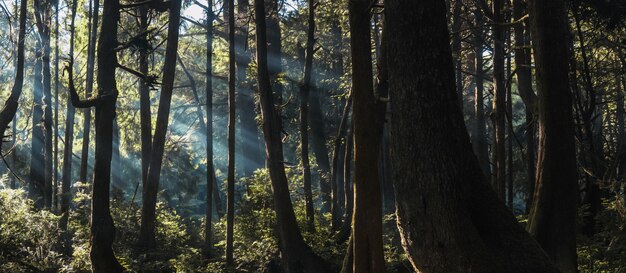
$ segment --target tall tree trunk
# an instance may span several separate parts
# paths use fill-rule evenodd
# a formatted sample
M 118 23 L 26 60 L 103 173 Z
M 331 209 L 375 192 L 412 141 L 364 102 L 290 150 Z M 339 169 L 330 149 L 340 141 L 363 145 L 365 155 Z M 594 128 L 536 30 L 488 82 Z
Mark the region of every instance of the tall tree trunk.
M 156 206 L 159 183 L 168 126 L 170 109 L 175 77 L 175 71 L 177 54 L 179 29 L 181 0 L 172 0 L 169 8 L 170 12 L 168 26 L 168 31 L 164 64 L 161 93 L 157 115 L 157 120 L 152 145 L 151 158 L 149 166 L 147 182 L 142 192 L 143 196 L 141 214 L 141 222 L 138 243 L 141 247 L 151 248 L 156 245 L 155 231 L 156 219 Z
M 504 47 L 504 27 L 501 25 L 504 24 L 503 8 L 504 0 L 493 0 L 493 16 L 494 23 L 492 37 L 493 35 L 493 75 L 494 89 L 493 110 L 495 119 L 494 123 L 495 133 L 494 159 L 495 167 L 495 181 L 494 185 L 499 198 L 505 201 L 506 165 L 506 157 L 505 140 L 506 128 L 505 124 L 506 112 L 506 94 L 504 68 L 504 60 L 505 56 Z
M 65 135 L 65 142 L 63 154 L 62 186 L 60 207 L 61 217 L 59 226 L 64 233 L 64 249 L 67 254 L 71 254 L 71 235 L 67 231 L 69 216 L 69 210 L 71 198 L 71 194 L 70 189 L 72 181 L 72 158 L 75 116 L 75 109 L 68 95 L 66 110 Z M 70 46 L 69 53 L 70 63 L 73 63 L 74 55 L 75 20 L 77 5 L 77 1 L 73 0 L 71 8 L 70 39 Z M 68 88 L 76 89 L 73 85 Z M 67 69 L 73 69 L 73 67 L 67 67 Z
M 480 10 L 474 11 L 475 23 L 477 27 L 475 31 L 473 39 L 473 45 L 475 53 L 475 72 L 474 79 L 475 83 L 474 98 L 474 131 L 472 135 L 472 142 L 475 153 L 479 161 L 482 170 L 486 177 L 491 177 L 491 169 L 489 159 L 486 131 L 486 125 L 484 105 L 484 69 L 483 54 L 484 50 L 483 37 L 484 33 L 483 28 L 483 16 Z
M 52 12 L 51 1 L 35 1 L 34 6 L 36 23 L 40 45 L 38 58 L 41 66 L 40 69 L 36 69 L 35 73 L 40 74 L 43 99 L 43 127 L 42 140 L 44 147 L 42 155 L 37 155 L 43 157 L 43 199 L 45 208 L 51 208 L 52 204 L 52 170 L 53 166 L 52 147 L 52 100 L 51 85 L 50 62 L 50 50 L 51 16 Z
M 19 99 L 23 90 L 24 70 L 24 46 L 26 22 L 27 10 L 27 0 L 21 0 L 20 4 L 19 25 L 19 30 L 17 44 L 17 56 L 15 72 L 15 80 L 10 95 L 6 101 L 0 113 L 0 139 L 4 138 L 4 134 L 7 129 L 9 124 L 15 118 L 19 104 Z M 12 134 L 12 139 L 16 139 L 14 128 Z M 13 122 L 13 127 L 15 127 L 15 122 Z M 2 152 L 0 145 L 0 153 Z
M 581 25 L 581 21 L 579 13 L 579 3 L 574 3 L 572 7 L 577 36 L 579 41 L 580 51 L 583 63 L 582 69 L 583 83 L 587 105 L 582 112 L 582 118 L 586 136 L 585 141 L 587 160 L 592 173 L 586 180 L 586 191 L 581 203 L 588 205 L 589 209 L 582 219 L 582 233 L 588 236 L 593 236 L 595 227 L 595 218 L 601 208 L 601 191 L 598 185 L 605 175 L 605 169 L 602 162 L 604 155 L 602 145 L 602 109 L 597 108 L 597 105 L 602 105 L 602 95 L 597 93 L 594 88 L 590 68 L 590 57 L 588 53 L 583 31 Z
M 54 92 L 55 96 L 54 117 L 54 122 L 53 143 L 54 147 L 53 151 L 54 157 L 53 166 L 52 164 L 53 177 L 52 206 L 54 211 L 59 208 L 58 181 L 58 174 L 59 154 L 58 150 L 59 134 L 59 110 L 58 112 L 59 106 L 59 61 L 58 54 L 59 48 L 58 44 L 59 40 L 59 24 L 58 20 L 59 16 L 59 1 L 55 1 L 55 50 L 54 52 L 55 56 L 54 67 L 55 81 Z
M 370 28 L 370 13 L 368 1 L 349 1 L 349 9 L 351 44 L 352 70 L 352 83 L 354 102 L 353 122 L 354 126 L 354 157 L 355 163 L 353 228 L 352 226 L 353 245 L 349 246 L 353 248 L 353 272 L 384 272 L 384 256 L 382 240 L 382 202 L 378 171 L 379 148 L 382 132 L 384 113 L 384 106 L 374 94 L 372 68 Z
M 99 0 L 93 0 L 93 9 L 89 11 L 91 25 L 89 27 L 89 39 L 87 58 L 86 90 L 86 97 L 91 97 L 93 89 L 93 83 L 95 67 L 95 58 L 98 33 L 99 11 Z M 89 108 L 84 109 L 83 126 L 83 136 L 81 154 L 81 159 L 79 171 L 79 181 L 87 182 L 88 160 L 91 125 L 91 109 Z
M 75 88 L 70 88 L 70 97 L 73 105 L 80 108 L 95 107 L 95 127 L 96 133 L 95 140 L 96 144 L 92 201 L 91 224 L 91 248 L 90 255 L 93 273 L 110 273 L 123 272 L 124 268 L 116 260 L 112 247 L 115 236 L 115 227 L 110 212 L 110 201 L 109 197 L 111 177 L 112 143 L 113 139 L 113 124 L 116 114 L 116 103 L 118 95 L 115 73 L 117 65 L 117 29 L 120 16 L 120 7 L 119 0 L 105 0 L 103 10 L 103 24 L 98 44 L 98 72 L 97 77 L 99 89 L 98 96 L 84 100 L 80 100 Z M 69 69 L 70 87 L 74 86 L 72 69 Z
M 238 0 L 237 15 L 235 26 L 235 56 L 237 84 L 238 89 L 237 96 L 237 105 L 240 122 L 240 130 L 237 137 L 240 144 L 239 148 L 237 149 L 240 156 L 237 164 L 241 170 L 242 175 L 247 177 L 252 175 L 255 170 L 262 167 L 264 162 L 259 143 L 259 132 L 256 121 L 255 106 L 252 85 L 247 80 L 247 73 L 249 65 L 251 61 L 251 55 L 248 44 L 249 2 L 248 0 Z
M 452 40 L 451 47 L 452 53 L 454 57 L 453 59 L 455 71 L 456 88 L 460 107 L 463 111 L 463 86 L 462 63 L 462 56 L 461 45 L 462 39 L 461 34 L 462 19 L 461 15 L 463 4 L 463 2 L 459 0 L 456 0 L 453 5 L 452 18 Z
M 308 107 L 309 101 L 309 95 L 311 87 L 311 79 L 313 60 L 315 37 L 315 5 L 313 0 L 308 0 L 308 20 L 307 41 L 303 80 L 300 85 L 300 126 L 301 148 L 301 154 L 303 169 L 303 185 L 305 196 L 305 207 L 308 231 L 313 232 L 315 231 L 313 202 L 311 184 L 311 173 L 309 159 L 309 144 L 308 125 L 309 111 Z M 320 184 L 322 179 L 323 174 L 320 174 Z
M 146 187 L 148 175 L 149 164 L 151 156 L 152 144 L 152 127 L 151 110 L 150 87 L 146 79 L 141 79 L 139 83 L 140 118 L 141 144 L 141 178 L 142 188 Z M 149 26 L 148 17 L 148 9 L 144 4 L 138 8 L 139 13 L 140 31 L 145 34 L 140 38 L 147 42 L 147 31 Z M 143 75 L 148 75 L 149 71 L 148 54 L 148 49 L 143 49 L 139 51 L 139 72 Z
M 283 86 L 279 79 L 279 75 L 283 73 L 282 64 L 282 36 L 280 24 L 279 8 L 283 4 L 278 0 L 265 0 L 266 9 L 267 31 L 266 30 L 268 43 L 267 47 L 268 51 L 268 71 L 271 83 L 272 83 L 272 89 L 275 93 L 277 97 L 277 104 L 282 106 L 283 94 Z
M 568 66 L 568 45 L 567 8 L 564 0 L 545 1 L 531 0 L 529 4 L 531 27 L 538 83 L 539 121 L 539 145 L 537 165 L 537 186 L 528 228 L 549 256 L 563 273 L 577 272 L 576 237 L 576 217 L 578 194 L 577 173 L 571 93 L 569 89 Z
M 533 197 L 535 181 L 535 133 L 537 106 L 537 98 L 532 89 L 531 55 L 530 48 L 529 24 L 528 19 L 514 25 L 515 45 L 514 50 L 518 91 L 520 96 L 526 107 L 526 152 L 527 177 L 528 181 L 527 185 L 526 212 L 528 214 L 533 201 Z M 513 0 L 513 17 L 516 22 L 522 19 L 526 12 L 526 6 L 523 0 Z
M 206 181 L 207 185 L 206 200 L 206 220 L 204 232 L 205 234 L 205 246 L 207 251 L 204 251 L 207 257 L 210 253 L 212 242 L 211 229 L 213 192 L 217 193 L 219 189 L 213 187 L 215 180 L 215 174 L 213 162 L 213 84 L 212 80 L 213 74 L 212 70 L 213 62 L 213 24 L 215 16 L 213 12 L 213 0 L 208 0 L 207 5 L 205 10 L 207 18 L 206 47 L 206 70 L 205 75 L 206 85 L 205 90 L 206 106 L 206 114 L 207 118 L 206 127 L 206 162 L 207 176 Z M 218 197 L 213 201 L 220 202 Z
M 38 41 L 35 50 L 36 58 L 34 68 L 33 96 L 32 121 L 32 137 L 30 167 L 29 197 L 34 200 L 34 204 L 35 208 L 43 208 L 45 203 L 44 201 L 45 197 L 45 166 L 44 153 L 45 137 L 43 125 L 43 98 L 42 67 L 43 46 Z
M 235 88 L 236 82 L 236 59 L 235 23 L 234 0 L 228 0 L 229 4 L 228 15 L 228 22 L 229 62 L 228 93 L 228 155 L 227 178 L 227 208 L 226 247 L 226 266 L 231 269 L 234 268 L 234 205 L 235 183 L 235 113 L 235 98 L 236 92 Z
M 337 189 L 336 191 L 337 195 L 333 197 L 332 218 L 332 226 L 333 230 L 338 230 L 342 222 L 341 207 L 345 208 L 345 183 L 350 183 L 344 179 L 343 172 L 344 160 L 350 160 L 345 157 L 345 152 L 341 153 L 347 149 L 348 141 L 346 135 L 348 127 L 348 120 L 351 112 L 352 100 L 352 96 L 349 95 L 344 108 L 337 135 L 333 144 L 334 147 L 333 152 L 333 166 L 331 178 L 334 182 L 332 182 Z
M 281 122 L 280 113 L 276 110 L 268 66 L 267 32 L 265 18 L 265 5 L 264 0 L 255 0 L 255 12 L 257 48 L 257 60 L 258 64 L 257 75 L 266 151 L 266 155 L 274 199 L 274 207 L 276 214 L 282 261 L 283 267 L 286 273 L 302 272 L 315 273 L 332 272 L 327 263 L 314 253 L 310 247 L 305 243 L 299 229 L 291 201 L 283 160 L 283 149 L 281 139 Z
M 461 111 L 457 101 L 453 63 L 449 46 L 449 37 L 445 17 L 446 9 L 444 0 L 411 1 L 407 0 L 388 0 L 385 4 L 388 50 L 389 88 L 392 92 L 392 155 L 395 179 L 398 224 L 409 260 L 417 272 L 557 272 L 539 246 L 521 226 L 502 202 L 490 188 L 476 158 L 473 154 Z

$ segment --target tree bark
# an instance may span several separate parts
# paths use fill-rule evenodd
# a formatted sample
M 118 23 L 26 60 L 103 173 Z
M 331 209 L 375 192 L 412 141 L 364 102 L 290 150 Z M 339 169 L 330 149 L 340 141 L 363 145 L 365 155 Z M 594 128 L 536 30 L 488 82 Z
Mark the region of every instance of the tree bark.
M 539 117 L 539 148 L 538 153 L 535 198 L 530 216 L 528 229 L 542 246 L 548 255 L 563 273 L 577 272 L 576 237 L 576 220 L 578 193 L 577 172 L 572 105 L 568 74 L 568 45 L 567 8 L 564 0 L 545 1 L 531 0 L 529 4 L 531 27 L 538 83 Z
M 445 18 L 446 9 L 444 0 L 409 1 L 405 0 L 388 0 L 385 4 L 385 14 L 388 38 L 388 62 L 390 90 L 394 92 L 391 99 L 392 117 L 392 156 L 394 169 L 398 224 L 404 247 L 415 271 L 422 272 L 557 272 L 537 243 L 519 224 L 488 184 L 477 159 L 473 154 L 461 111 L 458 106 L 454 83 L 455 79 L 447 26 Z
M 156 246 L 155 230 L 156 218 L 156 206 L 159 183 L 167 132 L 173 87 L 174 87 L 175 73 L 178 43 L 180 15 L 181 0 L 172 0 L 169 8 L 170 12 L 164 64 L 163 69 L 163 77 L 156 126 L 152 143 L 151 158 L 148 173 L 148 179 L 143 191 L 140 232 L 139 231 L 138 245 L 147 248 L 151 248 Z
M 353 238 L 353 255 L 353 272 L 384 272 L 384 256 L 382 240 L 382 201 L 378 170 L 379 148 L 381 141 L 384 113 L 384 105 L 374 94 L 372 69 L 370 27 L 369 1 L 349 1 L 349 11 L 351 42 L 352 72 L 352 82 L 354 105 L 353 119 L 354 129 L 354 157 L 355 163 L 354 186 L 354 205 L 352 234 Z
M 255 13 L 257 48 L 257 78 L 258 84 L 266 150 L 266 155 L 274 199 L 274 208 L 276 212 L 281 254 L 282 258 L 282 265 L 286 273 L 302 272 L 313 273 L 323 273 L 332 271 L 326 262 L 316 255 L 304 241 L 297 223 L 290 196 L 283 160 L 283 149 L 281 139 L 281 121 L 280 114 L 276 109 L 268 67 L 267 32 L 265 18 L 265 5 L 264 0 L 255 0 Z

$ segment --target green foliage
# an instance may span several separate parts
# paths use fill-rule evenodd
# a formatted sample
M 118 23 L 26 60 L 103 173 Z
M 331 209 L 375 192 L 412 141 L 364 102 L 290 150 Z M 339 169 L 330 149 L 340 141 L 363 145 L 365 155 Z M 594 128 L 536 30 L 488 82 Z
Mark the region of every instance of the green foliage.
M 579 272 L 600 273 L 626 272 L 626 207 L 624 197 L 618 197 L 603 201 L 603 206 L 606 208 L 596 217 L 598 232 L 591 238 L 583 236 L 579 236 L 578 241 Z
M 60 254 L 58 240 L 61 234 L 58 224 L 59 217 L 48 211 L 33 211 L 33 202 L 26 197 L 25 190 L 0 189 L 0 235 L 0 272 L 20 272 L 41 271 L 52 268 L 59 269 L 66 263 L 66 259 Z

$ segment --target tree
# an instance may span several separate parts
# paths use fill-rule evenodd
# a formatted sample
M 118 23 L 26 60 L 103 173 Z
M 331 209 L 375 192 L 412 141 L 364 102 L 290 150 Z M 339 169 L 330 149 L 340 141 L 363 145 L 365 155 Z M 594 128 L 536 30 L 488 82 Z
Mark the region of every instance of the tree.
M 487 139 L 485 126 L 484 93 L 484 59 L 483 61 L 484 43 L 483 17 L 481 9 L 474 10 L 474 22 L 476 26 L 473 37 L 473 44 L 475 60 L 474 74 L 475 74 L 473 78 L 475 87 L 474 94 L 474 125 L 471 139 L 474 151 L 479 160 L 480 165 L 483 172 L 487 177 L 491 177 L 491 169 L 489 160 Z
M 89 31 L 89 40 L 87 58 L 86 91 L 86 96 L 89 97 L 92 95 L 93 87 L 93 79 L 95 68 L 95 60 L 98 29 L 100 0 L 93 0 L 93 9 L 88 12 L 90 20 L 88 25 Z M 79 180 L 83 182 L 87 182 L 88 158 L 92 115 L 91 114 L 91 108 L 84 109 L 83 124 L 83 135 L 80 166 L 79 171 Z
M 548 255 L 562 272 L 577 272 L 576 237 L 576 220 L 578 193 L 573 113 L 568 74 L 568 42 L 567 10 L 565 0 L 541 1 L 531 0 L 529 4 L 530 19 L 538 86 L 539 140 L 535 197 L 529 220 L 528 229 L 542 246 Z
M 174 84 L 179 32 L 181 0 L 172 0 L 170 3 L 169 12 L 168 33 L 167 37 L 165 58 L 163 68 L 163 74 L 157 119 L 152 145 L 151 158 L 148 173 L 148 179 L 142 193 L 143 197 L 142 201 L 141 218 L 141 222 L 138 243 L 141 247 L 150 248 L 156 246 L 155 228 L 156 222 L 156 203 L 166 138 L 167 130 L 169 122 L 169 115 Z
M 263 160 L 259 142 L 259 135 L 256 120 L 255 105 L 252 87 L 247 80 L 247 73 L 249 65 L 251 61 L 251 55 L 248 43 L 249 30 L 247 26 L 249 22 L 249 0 L 238 0 L 237 13 L 237 19 L 235 23 L 235 57 L 237 84 L 238 90 L 236 96 L 240 127 L 238 137 L 238 146 L 240 151 L 239 164 L 243 176 L 251 176 L 255 170 L 263 166 Z
M 558 272 L 537 243 L 520 225 L 489 185 L 472 150 L 459 105 L 454 85 L 455 79 L 447 26 L 445 0 L 412 1 L 404 0 L 390 0 L 385 2 L 385 20 L 390 90 L 392 90 L 391 105 L 392 112 L 391 141 L 393 166 L 396 177 L 394 184 L 396 192 L 397 220 L 405 250 L 414 269 L 419 272 Z
M 69 211 L 71 196 L 70 188 L 72 181 L 72 162 L 73 140 L 75 117 L 75 109 L 69 96 L 68 98 L 66 108 L 65 137 L 65 143 L 63 155 L 62 184 L 60 207 L 61 217 L 59 226 L 60 225 L 62 231 L 67 232 L 69 217 Z M 76 0 L 73 0 L 71 8 L 70 39 L 70 46 L 69 53 L 70 63 L 73 63 L 74 57 L 75 20 L 77 5 Z M 67 233 L 64 241 L 66 253 L 71 253 L 71 238 Z M 71 88 L 75 91 L 75 86 L 72 85 L 68 87 Z M 74 69 L 68 66 L 67 69 Z M 73 78 L 71 82 L 73 83 Z
M 4 137 L 4 133 L 15 116 L 19 105 L 19 99 L 23 90 L 24 68 L 24 46 L 26 22 L 27 10 L 27 0 L 22 0 L 20 3 L 19 26 L 16 67 L 15 72 L 15 81 L 11 91 L 11 93 L 0 112 L 0 139 Z M 0 153 L 2 152 L 0 146 Z
M 505 124 L 506 118 L 506 94 L 504 68 L 504 45 L 505 41 L 504 36 L 504 19 L 503 10 L 504 0 L 493 0 L 493 19 L 494 23 L 492 36 L 493 40 L 493 74 L 494 90 L 493 109 L 494 115 L 495 145 L 493 154 L 494 158 L 493 161 L 495 164 L 495 176 L 494 187 L 500 199 L 505 201 L 506 167 L 506 161 L 505 138 L 506 128 Z
M 384 112 L 384 106 L 374 94 L 371 49 L 369 1 L 349 1 L 350 34 L 352 65 L 352 82 L 354 106 L 353 115 L 354 133 L 354 209 L 352 221 L 352 228 L 353 244 L 348 246 L 353 248 L 353 272 L 384 272 L 384 257 L 382 239 L 382 201 L 378 171 L 379 147 L 382 135 Z
M 113 123 L 115 119 L 118 93 L 116 82 L 115 72 L 117 65 L 117 30 L 120 14 L 120 5 L 118 0 L 105 0 L 103 6 L 103 22 L 97 49 L 98 53 L 98 68 L 97 79 L 99 88 L 97 96 L 81 100 L 75 89 L 70 88 L 70 96 L 73 106 L 79 108 L 95 107 L 95 129 L 96 133 L 95 140 L 96 144 L 91 219 L 91 246 L 90 255 L 93 273 L 110 273 L 123 272 L 124 268 L 119 263 L 115 257 L 112 247 L 115 236 L 115 227 L 110 212 L 110 201 L 109 197 L 111 177 L 111 167 L 113 132 Z M 70 87 L 74 85 L 72 69 L 69 70 Z
M 229 58 L 228 96 L 228 154 L 227 187 L 227 213 L 226 248 L 226 265 L 230 268 L 234 267 L 234 260 L 233 256 L 234 250 L 233 244 L 234 236 L 234 205 L 235 183 L 235 106 L 235 86 L 236 82 L 235 51 L 235 23 L 234 0 L 228 0 L 228 28 Z
M 309 98 L 310 90 L 315 38 L 315 5 L 313 0 L 308 0 L 308 7 L 309 11 L 308 18 L 307 40 L 306 53 L 303 78 L 300 84 L 300 124 L 301 152 L 303 171 L 303 185 L 305 196 L 305 201 L 307 224 L 307 229 L 312 232 L 315 230 L 314 219 L 314 213 L 311 183 L 311 172 L 309 160 L 309 135 L 308 131 L 309 127 L 308 123 L 309 113 Z
M 268 166 L 274 199 L 274 207 L 276 214 L 282 262 L 283 267 L 286 273 L 302 272 L 315 273 L 332 272 L 327 263 L 314 253 L 310 247 L 305 243 L 299 229 L 291 201 L 283 160 L 283 149 L 281 141 L 281 122 L 280 113 L 276 111 L 268 67 L 268 59 L 267 38 L 265 16 L 265 5 L 264 0 L 255 0 L 255 11 L 257 58 L 257 79 L 259 91 L 263 128 Z
M 217 187 L 213 188 L 213 185 L 216 183 L 215 178 L 215 173 L 213 163 L 213 84 L 212 80 L 213 74 L 212 69 L 213 61 L 212 57 L 213 53 L 213 22 L 215 16 L 213 12 L 213 0 L 209 0 L 205 9 L 207 19 L 206 24 L 207 28 L 206 35 L 206 72 L 205 76 L 206 80 L 206 90 L 205 94 L 206 100 L 206 114 L 207 118 L 206 127 L 206 162 L 207 174 L 206 213 L 205 240 L 206 247 L 210 250 L 211 246 L 211 228 L 213 192 L 218 192 Z M 216 197 L 215 202 L 221 202 Z

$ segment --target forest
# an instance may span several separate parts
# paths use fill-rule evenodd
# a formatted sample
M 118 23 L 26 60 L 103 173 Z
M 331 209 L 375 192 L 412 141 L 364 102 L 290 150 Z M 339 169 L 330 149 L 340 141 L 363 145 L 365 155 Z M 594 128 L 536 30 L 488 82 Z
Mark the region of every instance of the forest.
M 1 0 L 0 11 L 0 272 L 52 272 L 374 273 L 626 273 L 626 0 L 49 0 Z

